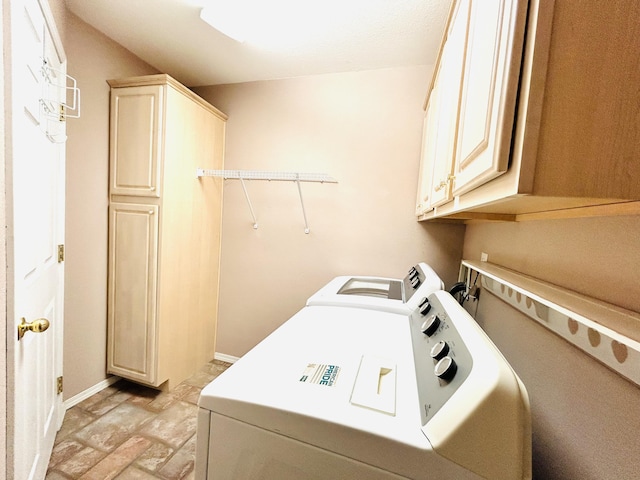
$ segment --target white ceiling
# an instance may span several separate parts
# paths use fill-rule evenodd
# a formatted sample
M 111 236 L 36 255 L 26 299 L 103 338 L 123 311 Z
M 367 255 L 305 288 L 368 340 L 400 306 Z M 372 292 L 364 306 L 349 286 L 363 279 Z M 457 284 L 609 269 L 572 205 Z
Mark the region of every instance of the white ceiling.
M 451 0 L 294 0 L 64 0 L 71 11 L 160 71 L 171 75 L 188 86 L 211 85 L 380 68 L 434 64 Z M 208 3 L 226 1 L 235 4 L 241 3 L 252 33 L 243 44 L 224 36 L 199 18 L 201 8 Z

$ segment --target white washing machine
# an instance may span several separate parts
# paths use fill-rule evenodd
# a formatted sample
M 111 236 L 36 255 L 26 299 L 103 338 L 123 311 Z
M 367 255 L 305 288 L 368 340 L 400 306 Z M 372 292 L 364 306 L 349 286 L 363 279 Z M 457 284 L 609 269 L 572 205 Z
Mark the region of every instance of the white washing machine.
M 525 388 L 501 354 L 469 315 L 447 292 L 439 291 L 429 296 L 430 311 L 424 316 L 418 310 L 409 316 L 359 308 L 313 306 L 304 308 L 202 390 L 198 416 L 196 466 L 196 480 L 289 480 L 476 479 L 510 480 L 531 478 L 531 436 L 529 403 Z
M 307 306 L 347 306 L 351 307 L 373 309 L 395 313 L 409 314 L 417 308 L 423 306 L 427 296 L 433 292 L 444 289 L 444 283 L 432 268 L 425 263 L 421 262 L 411 268 L 404 279 L 367 276 L 340 276 L 335 278 L 311 296 L 306 303 Z

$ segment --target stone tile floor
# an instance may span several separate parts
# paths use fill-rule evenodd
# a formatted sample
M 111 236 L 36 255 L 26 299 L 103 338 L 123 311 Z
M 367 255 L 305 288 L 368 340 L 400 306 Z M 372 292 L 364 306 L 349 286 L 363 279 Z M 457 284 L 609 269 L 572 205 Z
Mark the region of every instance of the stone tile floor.
M 45 480 L 154 480 L 190 480 L 194 478 L 197 402 L 201 389 L 231 365 L 214 359 L 194 375 L 169 392 L 162 392 L 122 380 L 92 396 L 67 411 L 61 428 L 57 435 Z

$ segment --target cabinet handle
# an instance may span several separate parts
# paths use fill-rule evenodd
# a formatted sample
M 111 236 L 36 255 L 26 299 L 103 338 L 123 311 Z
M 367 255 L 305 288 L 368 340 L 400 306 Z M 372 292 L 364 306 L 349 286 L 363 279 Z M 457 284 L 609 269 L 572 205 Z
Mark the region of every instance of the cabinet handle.
M 442 181 L 435 187 L 434 191 L 438 192 L 444 188 L 446 187 L 448 182 Z
M 153 215 L 155 213 L 154 210 L 149 210 L 148 213 L 149 215 Z

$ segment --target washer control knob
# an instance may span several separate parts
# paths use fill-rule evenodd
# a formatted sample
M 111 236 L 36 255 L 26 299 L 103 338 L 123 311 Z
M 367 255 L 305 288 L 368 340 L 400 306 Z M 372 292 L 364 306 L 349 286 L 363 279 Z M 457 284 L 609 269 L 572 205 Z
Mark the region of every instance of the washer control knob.
M 440 379 L 448 381 L 452 379 L 455 375 L 457 371 L 457 366 L 454 360 L 450 356 L 445 356 L 435 365 L 434 370 L 435 375 Z
M 443 341 L 438 341 L 432 348 L 430 352 L 430 356 L 435 360 L 439 360 L 449 354 L 450 348 L 447 342 Z
M 415 266 L 412 266 L 409 270 L 408 274 L 413 275 L 415 273 L 417 273 L 417 268 L 416 270 Z
M 420 313 L 423 317 L 424 316 L 431 310 L 431 305 L 426 297 L 425 298 L 419 305 Z
M 440 318 L 435 314 L 433 314 L 424 321 L 421 327 L 422 332 L 426 335 L 430 337 L 435 334 L 440 324 Z
M 411 285 L 415 290 L 420 285 L 420 281 L 419 278 L 413 278 L 411 281 Z

